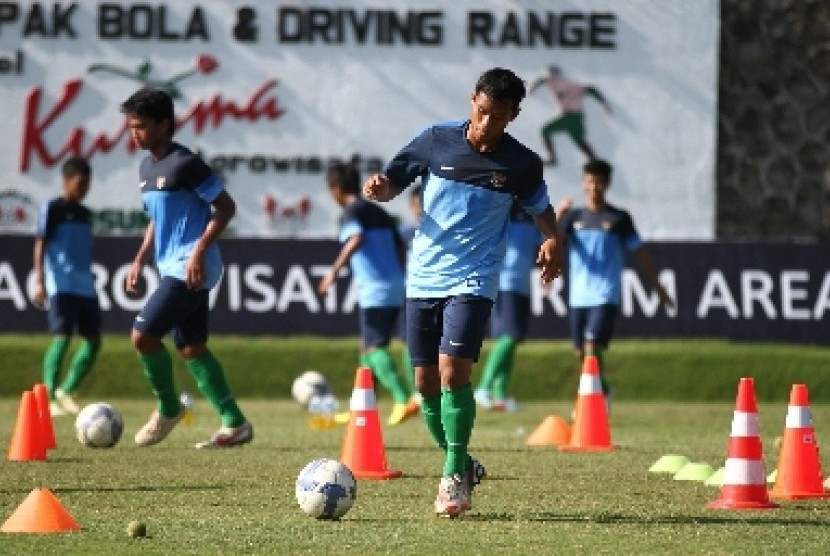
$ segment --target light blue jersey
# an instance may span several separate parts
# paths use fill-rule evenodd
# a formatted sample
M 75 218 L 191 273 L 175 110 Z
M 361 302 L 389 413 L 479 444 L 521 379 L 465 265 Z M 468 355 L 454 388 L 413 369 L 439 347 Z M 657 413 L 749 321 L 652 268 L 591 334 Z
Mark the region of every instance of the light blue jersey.
M 523 211 L 513 209 L 511 216 L 508 233 L 507 249 L 499 277 L 499 291 L 516 292 L 530 297 L 530 284 L 531 272 L 535 265 L 537 253 L 543 237 L 530 218 Z
M 39 217 L 37 236 L 43 240 L 44 250 L 44 279 L 46 291 L 49 297 L 59 294 L 72 294 L 84 297 L 96 298 L 93 273 L 91 269 L 93 237 L 92 230 L 92 213 L 80 203 L 68 201 L 62 198 L 56 198 L 42 205 Z
M 339 239 L 343 244 L 352 236 L 359 234 L 363 237 L 361 246 L 352 256 L 349 262 L 358 293 L 358 302 L 361 308 L 386 307 L 402 307 L 404 300 L 404 271 L 400 259 L 404 246 L 393 220 L 382 208 L 373 203 L 360 199 L 347 206 L 343 215 Z
M 496 151 L 481 153 L 472 148 L 466 138 L 467 121 L 436 124 L 426 129 L 401 150 L 388 165 L 385 172 L 395 186 L 402 189 L 421 176 L 422 214 L 418 231 L 413 240 L 407 279 L 407 298 L 431 298 L 470 294 L 495 299 L 499 283 L 499 274 L 507 244 L 509 213 L 514 197 L 524 210 L 533 215 L 541 214 L 549 205 L 547 187 L 542 178 L 542 163 L 538 156 L 506 133 Z
M 185 266 L 212 216 L 211 204 L 224 189 L 221 180 L 200 158 L 185 147 L 172 142 L 169 152 L 157 162 L 149 155 L 141 162 L 140 175 L 143 202 L 155 227 L 155 253 L 156 263 L 160 274 L 185 281 Z M 222 261 L 218 246 L 214 243 L 208 247 L 205 255 L 206 273 L 204 288 L 209 289 L 218 283 L 222 270 Z
M 564 217 L 561 224 L 569 246 L 568 273 L 569 303 L 570 307 L 592 307 L 605 304 L 619 305 L 621 296 L 621 276 L 625 261 L 626 251 L 635 251 L 641 247 L 642 242 L 629 214 L 623 210 L 607 205 L 605 209 L 595 212 L 582 207 L 569 211 Z

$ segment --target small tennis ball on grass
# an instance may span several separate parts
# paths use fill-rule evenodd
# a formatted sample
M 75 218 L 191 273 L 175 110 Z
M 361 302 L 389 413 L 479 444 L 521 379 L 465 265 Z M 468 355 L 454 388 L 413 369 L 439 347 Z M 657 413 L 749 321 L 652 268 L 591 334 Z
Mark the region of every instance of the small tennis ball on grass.
M 142 538 L 146 537 L 147 531 L 146 525 L 142 521 L 133 520 L 128 523 L 127 528 L 127 535 L 131 538 Z

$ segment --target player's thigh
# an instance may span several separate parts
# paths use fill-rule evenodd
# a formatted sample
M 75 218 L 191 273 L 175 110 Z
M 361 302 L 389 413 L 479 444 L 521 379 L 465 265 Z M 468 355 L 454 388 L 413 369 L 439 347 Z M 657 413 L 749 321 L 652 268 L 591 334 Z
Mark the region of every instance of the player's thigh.
M 193 294 L 199 293 L 189 289 L 184 282 L 170 277 L 163 277 L 158 287 L 151 295 L 134 321 L 133 328 L 143 334 L 160 338 L 188 319 L 197 307 L 199 296 Z
M 437 365 L 439 349 L 441 339 L 442 319 L 444 298 L 408 298 L 406 302 L 406 339 L 410 354 L 411 361 L 415 367 L 428 367 Z
M 529 325 L 530 305 L 529 297 L 518 292 L 508 291 L 500 291 L 498 295 L 492 311 L 491 328 L 491 335 L 496 338 L 507 335 L 519 341 L 526 337 Z
M 79 299 L 78 329 L 79 334 L 88 339 L 96 339 L 100 337 L 101 333 L 102 321 L 100 308 L 97 297 L 84 297 Z
M 589 308 L 581 307 L 569 307 L 569 327 L 573 346 L 579 351 L 583 348 L 585 341 L 587 320 Z
M 609 304 L 604 304 L 589 308 L 586 325 L 585 339 L 591 341 L 600 348 L 608 348 L 613 337 L 618 309 L 617 305 Z
M 446 355 L 477 361 L 483 340 L 486 334 L 489 320 L 493 305 L 493 301 L 485 297 L 472 295 L 459 295 L 448 298 L 444 307 L 442 333 L 439 352 Z
M 79 309 L 79 297 L 72 294 L 56 294 L 49 299 L 49 308 L 48 312 L 49 332 L 55 335 L 71 336 L 77 324 Z
M 209 289 L 187 290 L 188 301 L 187 310 L 181 321 L 172 329 L 172 337 L 175 347 L 180 350 L 186 346 L 196 346 L 206 344 L 209 336 Z
M 367 308 L 361 308 L 359 312 L 360 316 L 359 318 L 361 338 L 361 342 L 364 349 L 376 347 L 386 347 L 388 346 L 395 331 L 396 324 L 400 313 L 400 307 L 369 307 Z

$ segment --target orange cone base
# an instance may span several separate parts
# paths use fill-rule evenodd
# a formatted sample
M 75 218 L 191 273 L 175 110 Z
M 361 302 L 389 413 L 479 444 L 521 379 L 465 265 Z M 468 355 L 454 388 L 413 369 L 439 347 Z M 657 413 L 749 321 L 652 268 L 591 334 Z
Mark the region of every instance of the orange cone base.
M 566 444 L 558 447 L 559 451 L 566 452 L 609 452 L 613 451 L 617 448 L 613 445 L 607 446 L 603 445 L 599 446 L 584 445 L 586 446 L 578 445 Z
M 738 510 L 745 509 L 749 510 L 774 509 L 779 507 L 777 504 L 769 502 L 734 501 L 721 500 L 709 503 L 706 507 L 712 509 L 734 509 Z
M 722 487 L 721 494 L 721 499 L 707 504 L 707 508 L 718 509 L 772 509 L 780 506 L 768 500 L 767 495 L 766 486 L 762 485 L 727 485 Z
M 565 419 L 558 415 L 550 415 L 544 419 L 542 423 L 531 433 L 526 442 L 527 446 L 541 446 L 562 445 L 570 442 L 571 434 L 571 430 Z
M 80 526 L 49 489 L 35 488 L 30 493 L 12 514 L 3 524 L 0 530 L 5 533 L 52 533 L 70 531 L 81 531 Z
M 375 471 L 368 471 L 366 470 L 352 473 L 358 479 L 374 479 L 383 480 L 403 477 L 403 472 L 400 470 L 395 470 L 385 469 L 387 470 Z
M 830 498 L 830 492 L 826 491 L 816 492 L 809 492 L 777 491 L 773 488 L 769 493 L 769 497 L 781 500 L 815 499 Z

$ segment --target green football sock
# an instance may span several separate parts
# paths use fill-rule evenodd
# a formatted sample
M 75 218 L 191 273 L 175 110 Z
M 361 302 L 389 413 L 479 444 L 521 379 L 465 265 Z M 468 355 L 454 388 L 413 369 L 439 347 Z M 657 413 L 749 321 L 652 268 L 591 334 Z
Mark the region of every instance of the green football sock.
M 442 394 L 431 396 L 423 396 L 421 410 L 427 427 L 432 436 L 442 451 L 446 452 L 447 448 L 447 442 L 444 427 L 442 421 Z
M 47 389 L 51 400 L 55 400 L 55 392 L 57 381 L 69 343 L 69 338 L 62 336 L 54 336 L 45 353 L 42 363 L 42 372 L 43 382 Z
M 472 386 L 468 384 L 456 389 L 443 388 L 441 399 L 441 415 L 447 442 L 447 448 L 443 476 L 463 475 L 467 468 L 469 457 L 467 451 L 473 428 L 476 409 Z
M 228 386 L 222 366 L 208 349 L 202 355 L 185 361 L 187 368 L 195 379 L 198 387 L 219 414 L 223 425 L 227 427 L 237 427 L 243 424 L 246 419 L 237 405 L 235 399 Z
M 386 347 L 376 348 L 367 353 L 366 357 L 376 379 L 386 388 L 390 391 L 395 403 L 404 404 L 408 401 L 409 395 L 398 375 L 394 360 Z
M 101 346 L 101 340 L 86 340 L 81 345 L 76 352 L 70 364 L 69 372 L 59 389 L 68 393 L 74 392 L 77 387 L 92 368 L 94 364 Z
M 508 335 L 501 336 L 493 347 L 488 357 L 479 387 L 480 388 L 491 390 L 493 400 L 502 401 L 506 398 L 506 392 L 512 370 L 513 360 L 515 354 L 517 342 L 514 338 Z
M 158 403 L 158 411 L 164 418 L 171 418 L 176 416 L 180 413 L 182 408 L 174 386 L 172 361 L 169 353 L 162 343 L 159 350 L 150 355 L 140 354 L 143 365 L 143 371 L 145 376 L 151 384 Z
M 408 348 L 404 345 L 402 348 L 401 359 L 403 371 L 411 392 L 415 393 L 417 390 L 415 383 L 415 370 L 411 360 L 410 354 Z

